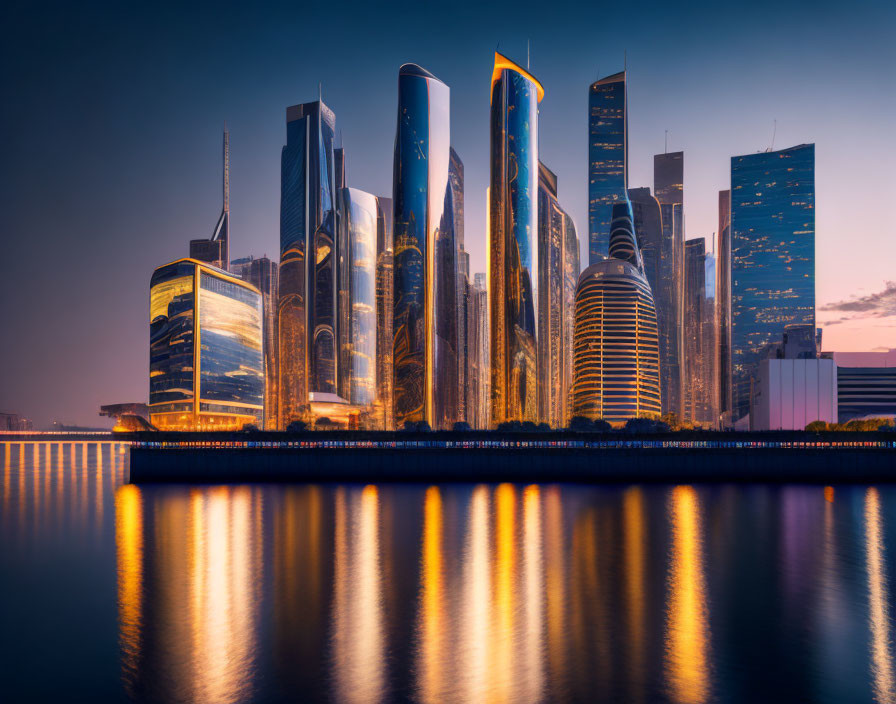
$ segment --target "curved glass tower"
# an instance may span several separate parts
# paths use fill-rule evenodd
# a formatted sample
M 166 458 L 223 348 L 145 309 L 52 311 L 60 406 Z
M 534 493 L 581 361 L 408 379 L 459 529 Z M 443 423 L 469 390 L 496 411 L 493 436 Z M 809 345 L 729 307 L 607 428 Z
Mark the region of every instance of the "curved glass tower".
M 412 63 L 400 67 L 398 86 L 398 110 L 393 173 L 393 304 L 393 402 L 395 425 L 400 428 L 405 422 L 427 421 L 433 428 L 449 427 L 455 421 L 455 412 L 450 406 L 452 395 L 438 389 L 452 387 L 456 404 L 457 390 L 450 380 L 457 377 L 456 346 L 456 280 L 454 220 L 448 181 L 450 140 L 449 87 L 424 69 Z M 453 326 L 453 339 L 447 330 Z
M 218 268 L 197 260 L 182 259 L 160 267 L 153 274 L 150 286 L 150 421 L 161 430 L 239 430 L 246 424 L 262 424 L 264 412 L 263 314 L 261 293 L 254 286 Z
M 287 143 L 283 148 L 281 158 L 281 197 L 280 228 L 281 254 L 278 316 L 279 336 L 279 427 L 284 428 L 293 420 L 304 417 L 309 392 L 335 393 L 337 368 L 335 329 L 336 322 L 335 221 L 333 150 L 335 119 L 333 112 L 320 101 L 287 107 Z
M 545 95 L 541 84 L 524 69 L 497 52 L 491 83 L 491 134 L 488 262 L 491 336 L 492 426 L 508 421 L 538 421 L 538 258 L 537 235 L 538 161 L 538 103 Z
M 609 245 L 609 258 L 591 265 L 581 275 L 576 292 L 573 406 L 572 415 L 604 420 L 618 424 L 635 417 L 659 418 L 661 412 L 659 356 L 656 311 L 651 290 L 645 276 L 639 250 L 633 229 L 631 207 L 627 200 L 614 206 Z
M 352 405 L 372 407 L 377 398 L 376 375 L 377 294 L 376 287 L 378 206 L 376 196 L 353 188 L 344 188 L 339 191 L 339 267 L 338 271 L 339 291 L 339 372 L 338 394 Z

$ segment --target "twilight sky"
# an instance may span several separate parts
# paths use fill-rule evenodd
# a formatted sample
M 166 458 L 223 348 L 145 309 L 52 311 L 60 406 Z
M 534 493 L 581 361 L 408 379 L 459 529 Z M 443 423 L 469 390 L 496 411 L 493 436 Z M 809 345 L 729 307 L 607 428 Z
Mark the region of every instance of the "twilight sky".
M 587 91 L 590 81 L 621 69 L 626 51 L 629 76 L 630 186 L 652 185 L 652 155 L 663 150 L 664 130 L 669 130 L 669 150 L 684 150 L 686 236 L 711 238 L 717 227 L 717 191 L 729 187 L 729 157 L 768 148 L 777 119 L 776 148 L 816 142 L 817 230 L 817 302 L 825 349 L 846 351 L 896 345 L 896 8 L 891 0 L 707 3 L 439 2 L 271 4 L 212 2 L 185 8 L 165 3 L 36 3 L 12 1 L 0 8 L 0 137 L 2 141 L 0 205 L 0 410 L 24 413 L 41 429 L 54 420 L 99 426 L 98 405 L 148 398 L 148 280 L 154 267 L 188 254 L 188 239 L 210 235 L 220 209 L 220 132 L 225 119 L 231 131 L 232 256 L 279 253 L 279 161 L 287 105 L 314 100 L 321 80 L 324 99 L 335 112 L 347 152 L 349 185 L 390 196 L 398 66 L 411 60 L 422 65 L 451 86 L 453 144 L 466 164 L 466 242 L 474 272 L 485 267 L 485 193 L 488 177 L 489 82 L 495 48 L 525 63 L 527 37 L 531 39 L 531 70 L 547 89 L 540 113 L 540 156 L 558 174 L 561 204 L 573 215 L 585 253 L 587 234 Z

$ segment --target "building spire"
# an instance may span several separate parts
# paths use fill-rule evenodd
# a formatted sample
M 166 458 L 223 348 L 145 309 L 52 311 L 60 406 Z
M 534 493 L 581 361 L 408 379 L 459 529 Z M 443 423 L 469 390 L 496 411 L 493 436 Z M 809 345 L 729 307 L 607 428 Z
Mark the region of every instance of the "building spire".
M 229 195 L 230 191 L 229 184 L 229 134 L 225 121 L 224 125 L 223 140 L 223 209 L 225 213 L 229 213 Z

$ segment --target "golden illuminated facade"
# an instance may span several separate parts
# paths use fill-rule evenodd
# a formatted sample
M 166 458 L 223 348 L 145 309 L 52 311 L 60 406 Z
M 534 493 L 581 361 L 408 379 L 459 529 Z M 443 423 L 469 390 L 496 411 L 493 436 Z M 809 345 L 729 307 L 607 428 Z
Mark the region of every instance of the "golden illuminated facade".
M 497 52 L 491 83 L 491 151 L 490 162 L 488 273 L 491 336 L 491 426 L 510 421 L 539 421 L 538 379 L 538 305 L 539 269 L 537 240 L 538 182 L 538 103 L 545 95 L 542 86 L 530 73 Z
M 614 206 L 608 259 L 592 265 L 584 271 L 577 286 L 575 315 L 573 415 L 620 424 L 631 418 L 642 417 L 658 418 L 660 414 L 660 376 L 656 311 L 651 290 L 645 277 L 637 241 L 633 230 L 631 208 L 627 200 Z
M 254 286 L 220 269 L 196 260 L 182 259 L 156 269 L 151 279 L 150 298 L 150 422 L 161 430 L 239 430 L 246 424 L 261 425 L 263 421 L 265 390 L 263 347 L 263 315 L 261 294 Z
M 572 378 L 572 353 L 575 288 L 579 273 L 579 244 L 572 218 L 560 207 L 558 200 L 557 177 L 543 163 L 539 163 L 538 230 L 539 285 L 539 325 L 538 329 L 539 349 L 539 419 L 553 427 L 566 427 L 569 420 L 569 396 Z
M 394 430 L 393 391 L 393 243 L 392 231 L 393 223 L 392 198 L 377 197 L 377 214 L 376 315 L 377 347 L 376 354 L 377 396 L 381 418 L 380 427 L 385 430 Z

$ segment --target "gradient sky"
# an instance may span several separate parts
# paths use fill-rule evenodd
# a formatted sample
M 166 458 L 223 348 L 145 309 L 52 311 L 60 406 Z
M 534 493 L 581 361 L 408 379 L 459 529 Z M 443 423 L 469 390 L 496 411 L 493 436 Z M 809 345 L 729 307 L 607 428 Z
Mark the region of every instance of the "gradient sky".
M 99 426 L 98 405 L 148 398 L 148 281 L 154 267 L 187 254 L 189 238 L 210 236 L 220 209 L 220 132 L 225 119 L 232 134 L 232 256 L 277 254 L 279 237 L 279 165 L 286 106 L 316 99 L 319 81 L 344 137 L 350 186 L 390 196 L 398 66 L 418 62 L 451 86 L 453 143 L 466 165 L 466 239 L 474 272 L 485 267 L 485 193 L 488 177 L 489 82 L 495 48 L 525 63 L 527 38 L 531 39 L 531 70 L 547 89 L 540 113 L 540 156 L 559 176 L 560 201 L 576 221 L 584 255 L 587 237 L 587 88 L 594 79 L 620 70 L 627 52 L 630 112 L 630 186 L 652 185 L 652 154 L 663 151 L 664 130 L 669 130 L 669 150 L 685 151 L 685 209 L 687 237 L 711 236 L 717 228 L 717 191 L 729 187 L 729 157 L 769 148 L 776 119 L 775 148 L 815 141 L 817 190 L 817 302 L 825 349 L 860 350 L 896 344 L 896 21 L 896 2 L 849 2 L 636 3 L 394 3 L 378 7 L 358 2 L 258 6 L 212 2 L 187 8 L 161 3 L 5 3 L 0 11 L 0 137 L 2 141 L 0 205 L 0 310 L 0 410 L 23 413 L 43 428 L 53 420 Z

